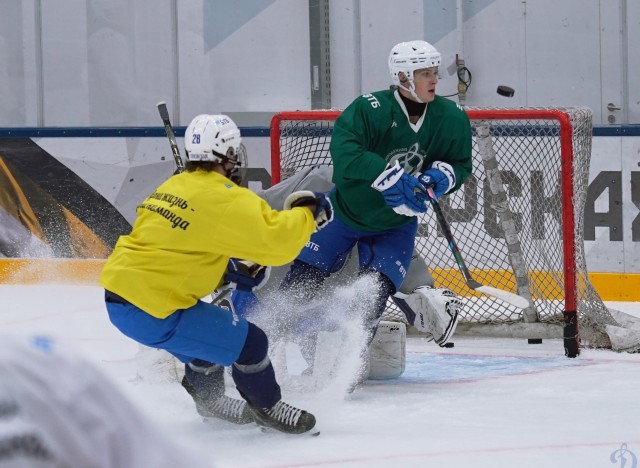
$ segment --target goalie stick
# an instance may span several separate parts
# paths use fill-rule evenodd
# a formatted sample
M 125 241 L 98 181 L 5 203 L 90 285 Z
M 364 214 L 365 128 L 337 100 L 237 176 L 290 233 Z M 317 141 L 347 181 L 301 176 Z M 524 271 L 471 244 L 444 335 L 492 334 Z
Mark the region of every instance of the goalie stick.
M 437 200 L 431 188 L 427 188 L 428 193 L 432 207 L 436 215 L 437 220 L 446 238 L 448 245 L 463 276 L 468 287 L 480 293 L 494 297 L 519 308 L 524 309 L 529 306 L 529 301 L 523 297 L 513 293 L 482 284 L 475 280 L 470 273 L 458 248 L 449 225 Z
M 176 173 L 180 173 L 184 171 L 184 163 L 180 154 L 180 152 L 176 142 L 175 135 L 171 123 L 166 103 L 165 101 L 161 101 L 157 103 L 157 107 L 161 118 L 163 122 L 166 134 L 168 138 L 176 165 L 177 166 Z

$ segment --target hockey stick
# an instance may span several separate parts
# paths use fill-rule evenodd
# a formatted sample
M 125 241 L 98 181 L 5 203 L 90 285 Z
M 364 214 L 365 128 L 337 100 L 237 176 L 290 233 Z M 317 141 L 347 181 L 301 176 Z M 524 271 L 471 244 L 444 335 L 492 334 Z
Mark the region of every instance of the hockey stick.
M 458 248 L 448 223 L 438 202 L 431 188 L 427 188 L 431 204 L 439 224 L 443 232 L 459 268 L 466 281 L 468 287 L 480 293 L 494 297 L 519 308 L 524 309 L 529 306 L 528 300 L 523 297 L 513 293 L 482 284 L 475 280 L 471 275 Z
M 180 154 L 180 152 L 176 142 L 175 135 L 171 123 L 166 103 L 165 101 L 161 101 L 156 104 L 164 125 L 165 131 L 168 138 L 176 165 L 177 166 L 176 173 L 180 173 L 184 171 L 184 163 Z

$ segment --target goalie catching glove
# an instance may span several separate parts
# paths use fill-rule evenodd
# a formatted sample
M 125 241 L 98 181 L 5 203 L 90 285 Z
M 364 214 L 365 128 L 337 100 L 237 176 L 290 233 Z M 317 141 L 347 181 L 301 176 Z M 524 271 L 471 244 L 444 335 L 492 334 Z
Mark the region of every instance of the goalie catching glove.
M 416 216 L 427 211 L 425 203 L 427 196 L 425 188 L 418 179 L 406 173 L 397 160 L 394 165 L 384 170 L 374 181 L 371 186 L 382 194 L 387 205 L 391 207 L 396 213 L 407 216 Z
M 284 208 L 285 210 L 297 207 L 306 207 L 310 209 L 314 216 L 317 231 L 325 227 L 330 222 L 333 220 L 333 208 L 330 199 L 323 193 L 304 190 L 294 192 L 287 196 L 284 202 Z
M 230 288 L 249 292 L 259 290 L 268 280 L 270 275 L 271 267 L 262 266 L 250 261 L 230 258 L 223 280 Z
M 459 319 L 459 313 L 462 308 L 462 302 L 452 290 L 441 288 L 434 288 L 427 286 L 420 286 L 408 295 L 398 292 L 392 299 L 405 315 L 408 322 L 420 331 L 431 336 L 438 345 L 443 347 L 454 333 Z

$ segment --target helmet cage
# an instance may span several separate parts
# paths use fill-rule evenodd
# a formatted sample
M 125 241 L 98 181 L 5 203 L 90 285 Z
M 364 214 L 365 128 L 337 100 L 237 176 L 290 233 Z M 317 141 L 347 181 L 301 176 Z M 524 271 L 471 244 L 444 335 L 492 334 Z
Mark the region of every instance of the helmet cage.
M 242 167 L 242 162 L 240 156 L 241 148 L 228 147 L 226 155 L 219 153 L 214 150 L 211 150 L 212 157 L 218 159 L 215 161 L 223 164 L 230 163 L 234 165 L 234 167 Z M 243 149 L 244 145 L 240 144 Z
M 242 184 L 246 178 L 246 175 L 248 164 L 246 148 L 242 142 L 239 147 L 239 151 L 236 153 L 236 157 L 235 161 L 229 160 L 230 162 L 234 162 L 234 166 L 228 174 L 228 178 L 238 185 Z

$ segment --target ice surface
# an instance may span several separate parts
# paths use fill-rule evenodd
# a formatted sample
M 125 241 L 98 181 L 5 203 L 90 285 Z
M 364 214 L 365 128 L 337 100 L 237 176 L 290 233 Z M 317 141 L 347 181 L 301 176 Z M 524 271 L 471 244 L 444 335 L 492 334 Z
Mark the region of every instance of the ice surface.
M 562 340 L 546 340 L 537 346 L 520 339 L 454 338 L 455 348 L 443 349 L 420 338 L 410 337 L 407 344 L 407 369 L 397 380 L 368 382 L 350 394 L 327 389 L 304 393 L 285 388 L 285 400 L 315 413 L 321 433 L 320 437 L 294 436 L 261 432 L 255 425 L 237 426 L 221 421 L 203 423 L 186 392 L 176 382 L 152 383 L 136 380 L 136 344 L 119 333 L 109 322 L 104 307 L 102 290 L 96 286 L 47 285 L 31 286 L 1 285 L 0 290 L 0 333 L 45 333 L 73 345 L 113 379 L 138 407 L 167 431 L 195 447 L 213 466 L 224 467 L 493 467 L 633 467 L 640 456 L 640 355 L 620 354 L 605 350 L 584 350 L 577 359 L 564 358 Z M 609 303 L 611 307 L 640 317 L 640 303 Z

